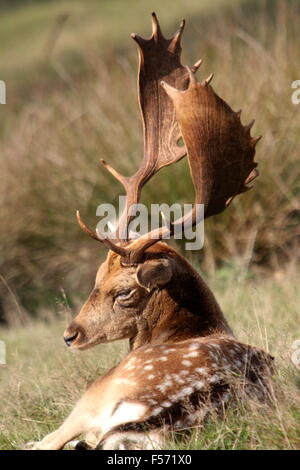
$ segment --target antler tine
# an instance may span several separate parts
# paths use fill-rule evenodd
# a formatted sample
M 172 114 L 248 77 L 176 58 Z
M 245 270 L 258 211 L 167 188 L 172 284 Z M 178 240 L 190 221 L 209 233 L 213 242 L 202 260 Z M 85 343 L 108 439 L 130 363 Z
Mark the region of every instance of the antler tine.
M 245 181 L 245 185 L 247 185 L 252 182 L 255 178 L 259 176 L 259 170 L 258 172 L 257 168 L 254 168 L 248 176 L 246 180 Z
M 258 142 L 261 140 L 262 136 L 262 135 L 259 136 L 251 139 L 251 144 L 252 148 L 255 148 Z
M 127 253 L 125 248 L 117 245 L 118 244 L 113 243 L 111 239 L 103 237 L 98 231 L 95 232 L 86 225 L 81 218 L 80 213 L 77 209 L 76 214 L 77 220 L 82 230 L 88 235 L 92 238 L 104 244 L 110 249 L 117 253 L 121 256 L 127 256 Z
M 214 73 L 211 73 L 202 83 L 203 86 L 205 86 L 209 85 L 214 76 Z
M 251 128 L 252 128 L 255 122 L 254 118 L 249 124 L 244 127 L 247 133 L 250 135 Z
M 152 12 L 152 37 L 156 39 L 164 39 L 164 37 L 161 31 L 160 25 L 155 12 Z
M 163 239 L 173 236 L 177 229 L 183 226 L 187 229 L 197 224 L 201 221 L 197 217 L 197 211 L 195 205 L 190 212 L 183 217 L 180 218 L 174 222 L 166 221 L 165 217 L 162 214 L 165 225 L 156 229 L 155 229 L 150 232 L 131 242 L 126 248 L 128 252 L 127 259 L 129 264 L 138 264 L 142 259 L 144 252 L 150 247 L 154 244 Z
M 201 58 L 200 60 L 199 60 L 196 62 L 195 63 L 191 68 L 192 72 L 195 74 L 199 68 L 202 64 L 203 62 Z
M 146 40 L 140 36 L 135 33 L 131 33 L 131 35 L 130 35 L 132 39 L 136 42 L 141 49 L 143 48 L 146 43 L 147 40 Z
M 180 24 L 178 29 L 172 38 L 171 37 L 169 49 L 173 51 L 180 48 L 181 46 L 181 39 L 185 26 L 185 20 L 183 19 Z
M 116 179 L 126 188 L 129 182 L 129 178 L 123 175 L 122 175 L 103 159 L 100 159 L 100 163 L 105 167 L 108 172 L 112 174 L 115 178 Z

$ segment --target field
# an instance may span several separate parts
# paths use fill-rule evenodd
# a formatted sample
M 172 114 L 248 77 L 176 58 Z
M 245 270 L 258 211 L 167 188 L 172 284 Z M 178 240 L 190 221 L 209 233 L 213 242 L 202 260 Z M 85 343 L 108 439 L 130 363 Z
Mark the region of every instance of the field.
M 256 118 L 253 135 L 264 134 L 257 151 L 260 175 L 253 189 L 234 202 L 228 211 L 206 222 L 204 250 L 187 256 L 208 280 L 238 338 L 269 350 L 277 360 L 273 407 L 242 406 L 230 412 L 222 422 L 213 416 L 205 428 L 197 429 L 187 441 L 169 444 L 178 448 L 224 449 L 300 449 L 300 387 L 299 370 L 292 362 L 293 342 L 300 338 L 298 275 L 299 271 L 300 107 L 291 103 L 291 83 L 299 78 L 300 52 L 299 48 L 300 6 L 298 1 L 252 1 L 232 0 L 160 2 L 108 0 L 28 1 L 0 2 L 0 78 L 7 84 L 7 105 L 0 105 L 0 201 L 1 221 L 0 244 L 0 337 L 7 345 L 7 366 L 0 366 L 0 449 L 14 449 L 26 441 L 38 439 L 60 424 L 88 383 L 118 361 L 128 350 L 125 343 L 100 346 L 89 352 L 74 354 L 63 346 L 62 333 L 71 315 L 75 314 L 91 288 L 96 269 L 106 252 L 81 233 L 75 221 L 75 210 L 79 209 L 91 225 L 96 223 L 95 210 L 101 202 L 116 202 L 121 188 L 98 165 L 99 158 L 104 158 L 128 175 L 140 164 L 142 144 L 142 133 L 136 94 L 136 51 L 129 34 L 134 31 L 147 37 L 150 31 L 150 12 L 156 9 L 167 37 L 173 34 L 183 16 L 188 20 L 183 43 L 183 63 L 190 64 L 201 58 L 205 61 L 197 75 L 202 78 L 214 72 L 213 88 L 235 109 L 243 108 L 242 123 Z M 193 192 L 187 166 L 184 161 L 158 174 L 143 192 L 143 202 L 193 202 Z

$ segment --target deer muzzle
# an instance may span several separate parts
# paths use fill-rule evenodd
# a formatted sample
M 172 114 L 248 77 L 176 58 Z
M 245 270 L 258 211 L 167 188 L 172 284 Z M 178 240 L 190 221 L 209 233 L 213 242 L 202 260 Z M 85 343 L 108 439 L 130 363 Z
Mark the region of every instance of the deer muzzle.
M 67 346 L 70 347 L 77 337 L 78 337 L 79 333 L 77 332 L 73 333 L 75 334 L 69 335 L 64 335 L 64 340 Z
M 75 346 L 75 343 L 79 343 L 82 338 L 82 333 L 79 326 L 74 322 L 73 321 L 65 331 L 63 337 L 65 342 L 68 347 Z

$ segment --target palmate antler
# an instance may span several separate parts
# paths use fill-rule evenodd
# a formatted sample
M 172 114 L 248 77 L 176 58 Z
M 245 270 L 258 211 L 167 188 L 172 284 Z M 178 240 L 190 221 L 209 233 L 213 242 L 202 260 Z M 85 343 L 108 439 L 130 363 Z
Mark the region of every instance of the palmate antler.
M 197 82 L 194 74 L 201 64 L 200 60 L 191 68 L 183 67 L 180 61 L 181 49 L 180 41 L 184 26 L 184 20 L 175 35 L 170 39 L 164 39 L 156 15 L 152 13 L 152 36 L 148 40 L 135 35 L 131 35 L 138 45 L 139 53 L 139 99 L 144 127 L 144 157 L 141 166 L 133 176 L 127 177 L 120 174 L 103 160 L 101 162 L 113 176 L 123 184 L 127 195 L 125 208 L 116 230 L 117 242 L 89 229 L 84 223 L 77 212 L 78 223 L 87 234 L 101 242 L 120 255 L 127 264 L 138 263 L 142 258 L 144 251 L 159 240 L 173 234 L 177 228 L 184 224 L 186 229 L 197 224 L 196 204 L 204 204 L 204 218 L 223 211 L 236 195 L 250 189 L 246 185 L 257 176 L 256 164 L 253 160 L 255 153 L 255 146 L 259 138 L 251 138 L 250 131 L 254 121 L 247 126 L 242 126 L 240 119 L 240 112 L 235 113 L 214 91 L 210 85 L 212 75 L 202 83 Z M 133 241 L 128 242 L 128 226 L 132 217 L 131 208 L 139 202 L 142 187 L 160 169 L 178 161 L 187 154 L 196 194 L 195 206 L 191 212 L 184 217 L 167 226 L 152 231 Z M 177 145 L 182 136 L 184 143 L 184 147 Z

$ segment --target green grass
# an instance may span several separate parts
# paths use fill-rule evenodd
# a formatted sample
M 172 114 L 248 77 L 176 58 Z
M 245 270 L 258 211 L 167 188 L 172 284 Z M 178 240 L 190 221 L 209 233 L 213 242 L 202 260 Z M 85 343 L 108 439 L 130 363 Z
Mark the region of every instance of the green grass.
M 272 279 L 256 276 L 251 279 L 241 278 L 240 273 L 231 268 L 217 274 L 210 282 L 238 338 L 270 351 L 276 358 L 277 373 L 274 377 L 274 388 L 276 395 L 271 407 L 254 404 L 243 404 L 227 412 L 224 419 L 212 416 L 206 425 L 193 431 L 192 436 L 170 443 L 169 448 L 194 449 L 300 449 L 300 391 L 299 372 L 291 361 L 292 343 L 298 337 L 295 327 L 299 322 L 298 306 L 300 299 L 295 267 L 291 266 Z M 0 330 L 0 339 L 5 340 L 7 347 L 7 366 L 0 366 L 0 399 L 1 405 L 0 428 L 0 449 L 13 449 L 25 442 L 39 439 L 59 426 L 70 411 L 89 383 L 117 362 L 128 350 L 127 342 L 120 342 L 99 346 L 87 352 L 73 353 L 63 345 L 62 335 L 67 319 L 54 320 L 50 315 L 47 322 L 34 323 L 26 328 L 4 329 Z
M 146 22 L 152 10 L 156 11 L 167 28 L 171 27 L 187 14 L 191 18 L 196 14 L 215 14 L 219 8 L 230 7 L 240 4 L 242 0 L 217 0 L 213 2 L 192 0 L 174 2 L 170 0 L 166 0 L 163 5 L 160 1 L 154 0 L 150 3 L 146 0 L 112 0 L 88 0 L 84 2 L 77 0 L 63 0 L 61 1 L 29 2 L 25 5 L 19 5 L 3 12 L 0 19 L 0 52 L 2 60 L 2 71 L 13 68 L 19 69 L 32 68 L 44 59 L 52 29 L 60 15 L 68 14 L 69 18 L 56 44 L 55 53 L 57 55 L 72 51 L 84 53 L 90 47 L 100 46 L 111 47 L 117 45 L 128 48 L 129 44 L 129 34 L 138 28 L 143 33 L 148 34 L 148 28 Z
M 100 156 L 127 174 L 133 172 L 141 162 L 142 132 L 136 93 L 136 48 L 128 34 L 134 30 L 147 36 L 151 30 L 147 2 L 134 2 L 134 8 L 124 8 L 125 3 L 115 0 L 104 2 L 72 2 L 72 15 L 54 42 L 51 56 L 43 53 L 53 30 L 54 20 L 67 2 L 43 2 L 4 11 L 0 19 L 0 30 L 7 40 L 0 41 L 2 64 L 1 79 L 7 79 L 7 104 L 0 107 L 1 158 L 0 163 L 0 205 L 2 217 L 2 230 L 0 234 L 0 309 L 5 320 L 11 324 L 22 323 L 29 316 L 38 316 L 42 308 L 57 310 L 56 299 L 63 287 L 72 306 L 82 299 L 81 290 L 87 288 L 97 266 L 96 243 L 86 239 L 77 226 L 74 215 L 77 208 L 92 225 L 96 224 L 95 210 L 101 202 L 115 202 L 122 189 L 98 164 Z M 193 255 L 192 260 L 200 263 L 205 271 L 212 272 L 224 262 L 234 258 L 243 266 L 254 265 L 275 270 L 282 264 L 298 256 L 299 190 L 299 161 L 300 115 L 296 106 L 291 103 L 291 83 L 298 77 L 299 49 L 296 45 L 300 22 L 299 9 L 296 2 L 219 2 L 177 2 L 173 9 L 154 1 L 153 8 L 157 6 L 166 35 L 170 35 L 176 28 L 181 17 L 186 15 L 187 25 L 183 43 L 183 62 L 188 64 L 202 56 L 204 64 L 198 73 L 200 79 L 215 71 L 214 88 L 235 110 L 243 106 L 242 120 L 245 124 L 255 117 L 254 135 L 263 134 L 257 153 L 260 175 L 253 190 L 237 199 L 225 213 L 206 221 L 205 249 Z M 143 202 L 193 202 L 193 191 L 186 160 L 164 170 L 145 187 Z M 105 252 L 99 247 L 99 260 Z

